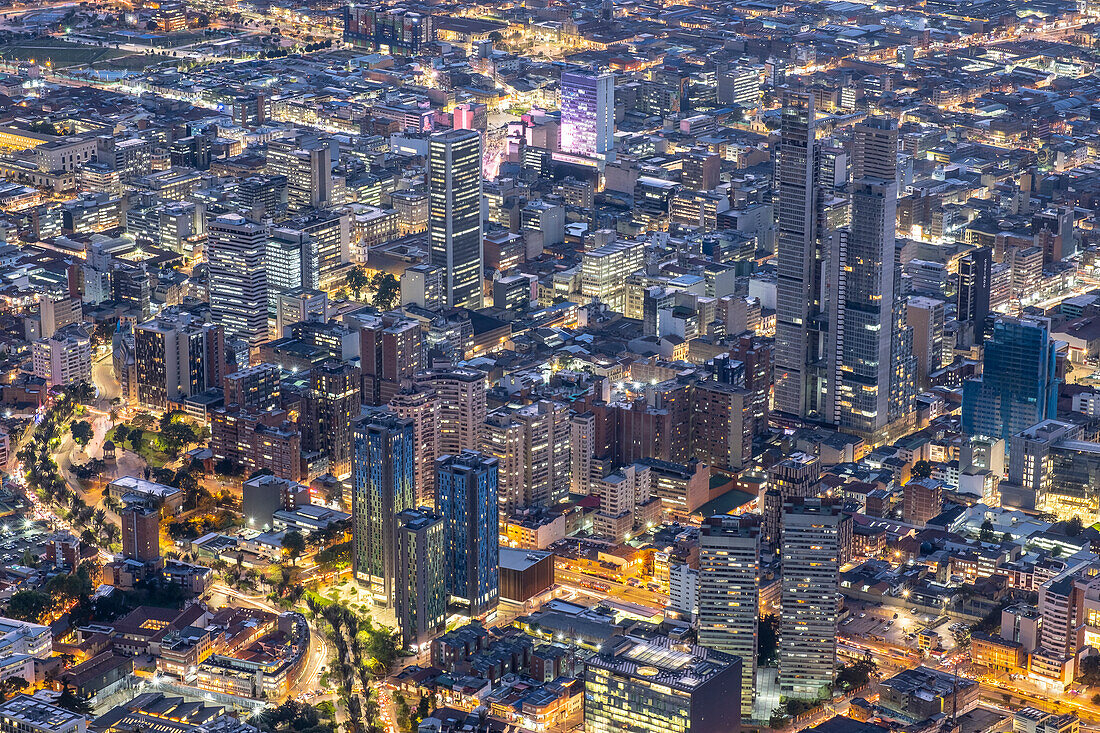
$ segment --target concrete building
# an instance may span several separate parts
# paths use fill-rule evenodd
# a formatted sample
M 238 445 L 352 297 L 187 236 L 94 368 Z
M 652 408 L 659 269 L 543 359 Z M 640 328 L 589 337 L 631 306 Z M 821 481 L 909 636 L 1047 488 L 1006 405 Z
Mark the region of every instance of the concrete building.
M 699 538 L 698 603 L 698 644 L 740 657 L 742 666 L 741 717 L 751 717 L 756 685 L 759 600 L 760 532 L 759 521 L 753 514 L 739 517 L 713 516 L 704 521 Z
M 615 85 L 614 75 L 608 74 L 592 75 L 565 72 L 561 76 L 561 130 L 560 149 L 564 152 L 589 157 L 594 157 L 608 153 L 614 145 Z
M 328 361 L 310 370 L 310 389 L 305 393 L 299 422 L 302 439 L 302 450 L 307 453 L 316 453 L 329 459 L 329 473 L 339 477 L 350 475 L 352 468 L 352 421 L 361 413 L 359 369 L 349 363 L 338 361 Z
M 222 385 L 225 367 L 224 340 L 221 327 L 212 323 L 207 323 L 188 313 L 167 311 L 160 314 L 154 319 L 134 327 L 134 342 L 137 383 L 137 400 L 142 406 L 158 410 L 168 409 L 171 404 L 182 403 L 185 399 Z
M 569 410 L 564 403 L 543 400 L 520 408 L 502 407 L 489 414 L 482 429 L 481 440 L 481 451 L 497 458 L 500 465 L 499 497 L 501 514 L 508 518 L 518 507 L 537 506 L 549 506 L 566 499 L 570 483 L 570 443 Z
M 791 697 L 815 699 L 829 695 L 835 674 L 837 627 L 840 608 L 839 577 L 841 545 L 841 523 L 845 520 L 840 504 L 824 499 L 795 497 L 783 505 L 781 568 L 782 576 L 779 657 L 779 682 L 782 693 Z
M 79 382 L 91 382 L 92 353 L 90 340 L 85 330 L 79 324 L 71 324 L 55 331 L 51 337 L 38 339 L 32 343 L 32 363 L 35 376 L 45 380 L 49 386 L 66 386 Z
M 400 571 L 394 582 L 394 610 L 400 634 L 407 645 L 424 645 L 444 628 L 447 606 L 444 519 L 428 510 L 404 510 L 397 516 L 396 543 L 396 566 Z
M 414 386 L 433 392 L 438 401 L 438 413 L 439 427 L 437 447 L 437 455 L 457 454 L 467 450 L 477 450 L 481 447 L 480 435 L 486 416 L 486 376 L 484 372 L 468 368 L 452 368 L 448 369 L 432 369 L 418 373 L 413 378 Z

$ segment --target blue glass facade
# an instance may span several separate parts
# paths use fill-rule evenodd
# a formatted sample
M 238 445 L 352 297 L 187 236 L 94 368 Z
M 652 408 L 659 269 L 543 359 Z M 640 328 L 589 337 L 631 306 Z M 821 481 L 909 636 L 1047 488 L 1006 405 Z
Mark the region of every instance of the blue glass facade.
M 468 607 L 470 616 L 479 616 L 496 606 L 499 594 L 498 466 L 497 459 L 477 452 L 465 451 L 459 456 L 449 455 L 439 458 L 436 463 L 438 507 L 445 524 L 446 571 L 449 591 L 453 601 Z
M 385 605 L 392 605 L 395 573 L 399 572 L 395 558 L 397 515 L 415 506 L 415 427 L 412 419 L 401 419 L 389 413 L 380 413 L 359 421 L 354 428 L 354 454 L 352 511 L 353 533 L 353 567 L 356 578 L 371 585 L 376 601 Z
M 1058 382 L 1056 375 L 1056 353 L 1050 337 L 1047 323 L 1037 320 L 1004 318 L 994 324 L 992 336 L 984 345 L 983 377 L 966 381 L 963 386 L 962 419 L 963 431 L 969 435 L 1008 439 L 1013 435 L 1045 419 L 1055 417 Z

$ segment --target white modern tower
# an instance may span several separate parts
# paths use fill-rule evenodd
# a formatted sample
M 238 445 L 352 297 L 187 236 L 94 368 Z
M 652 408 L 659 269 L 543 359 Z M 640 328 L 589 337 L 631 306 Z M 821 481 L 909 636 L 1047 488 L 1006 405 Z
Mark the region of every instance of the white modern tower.
M 207 253 L 209 268 L 209 298 L 214 322 L 222 327 L 227 339 L 242 338 L 251 346 L 256 346 L 268 337 L 267 277 L 265 264 L 268 234 L 267 227 L 235 214 L 219 216 L 210 226 Z

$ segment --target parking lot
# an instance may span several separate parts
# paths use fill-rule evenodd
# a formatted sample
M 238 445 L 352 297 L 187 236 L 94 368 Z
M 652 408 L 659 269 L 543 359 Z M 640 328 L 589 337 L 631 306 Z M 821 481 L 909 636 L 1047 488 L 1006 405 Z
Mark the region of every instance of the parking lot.
M 920 612 L 914 613 L 915 609 L 910 607 L 880 606 L 870 603 L 847 600 L 846 606 L 852 614 L 840 625 L 840 633 L 853 638 L 866 638 L 916 650 L 918 646 L 917 641 L 917 634 L 935 621 L 937 617 L 931 614 Z M 955 641 L 950 628 L 953 624 L 941 624 L 938 628 L 932 629 L 939 637 L 940 643 L 946 651 L 955 647 Z

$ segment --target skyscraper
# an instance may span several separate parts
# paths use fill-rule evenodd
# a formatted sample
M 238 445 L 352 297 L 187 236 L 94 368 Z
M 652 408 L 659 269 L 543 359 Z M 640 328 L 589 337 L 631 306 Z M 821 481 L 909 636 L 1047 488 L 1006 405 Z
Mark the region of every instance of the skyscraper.
M 429 239 L 431 264 L 444 269 L 444 293 L 446 306 L 477 309 L 482 306 L 483 245 L 481 219 L 482 178 L 481 169 L 481 144 L 479 132 L 471 130 L 452 130 L 432 135 L 429 150 Z
M 446 589 L 444 521 L 441 517 L 425 509 L 403 511 L 397 517 L 396 546 L 396 562 L 397 576 L 394 580 L 394 611 L 400 633 L 406 644 L 423 644 L 443 628 L 446 617 L 447 594 Z
M 817 498 L 793 498 L 784 504 L 782 519 L 781 612 L 779 639 L 779 681 L 781 692 L 788 697 L 816 699 L 829 693 L 835 675 L 837 622 L 840 608 L 839 577 L 841 525 L 844 518 L 840 504 Z
M 957 320 L 965 329 L 963 345 L 980 344 L 983 337 L 986 317 L 989 313 L 990 303 L 992 253 L 990 249 L 982 247 L 971 251 L 961 258 L 958 265 Z
M 268 337 L 267 277 L 265 263 L 268 233 L 266 227 L 236 214 L 226 214 L 217 218 L 209 227 L 207 254 L 209 265 L 209 300 L 214 321 L 222 327 L 227 339 L 241 338 L 251 346 L 256 346 Z
M 760 528 L 758 519 L 753 515 L 736 516 L 712 516 L 704 521 L 700 534 L 699 555 L 699 582 L 698 643 L 739 657 L 742 663 L 741 717 L 751 717 L 755 690 L 759 596 Z
M 268 174 L 285 176 L 287 181 L 289 209 L 294 212 L 325 206 L 331 202 L 333 189 L 332 168 L 332 152 L 327 142 L 312 141 L 301 144 L 294 140 L 268 142 L 266 166 Z
M 389 408 L 400 417 L 410 419 L 414 422 L 415 440 L 415 479 L 416 507 L 436 507 L 435 485 L 435 460 L 437 456 L 439 421 L 439 402 L 434 392 L 428 389 L 416 387 L 409 384 L 390 399 Z
M 820 416 L 825 408 L 826 380 L 824 365 L 825 347 L 822 331 L 826 327 L 823 286 L 823 270 L 825 259 L 818 238 L 817 204 L 818 200 L 816 127 L 813 95 L 791 93 L 785 99 L 781 120 L 781 135 L 776 156 L 777 202 L 777 267 L 774 405 L 777 411 L 798 418 Z
M 1055 417 L 1058 381 L 1056 374 L 1056 352 L 1049 333 L 1049 322 L 1045 319 L 1004 317 L 994 323 L 992 337 L 984 344 L 982 376 L 965 381 L 963 385 L 962 428 L 967 435 L 1007 439 L 1042 420 Z
M 499 594 L 499 571 L 498 486 L 498 459 L 473 451 L 465 451 L 458 455 L 444 455 L 437 460 L 436 484 L 438 497 L 438 509 L 445 521 L 446 562 L 449 593 L 452 601 L 464 607 L 470 617 L 480 616 L 496 607 Z
M 585 74 L 561 73 L 561 136 L 560 147 L 563 152 L 590 157 L 605 154 L 614 148 L 614 76 L 610 74 L 591 75 Z
M 165 310 L 160 313 L 157 318 L 134 327 L 134 344 L 138 402 L 144 406 L 160 410 L 168 409 L 169 403 L 177 403 L 212 388 L 221 387 L 225 366 L 223 333 L 216 325 L 204 322 L 188 313 Z
M 909 415 L 911 411 L 913 368 L 911 352 L 911 335 L 906 332 L 904 304 L 900 297 L 895 242 L 895 230 L 897 197 L 896 166 L 898 130 L 895 120 L 888 118 L 870 118 L 855 126 L 850 225 L 832 236 L 832 266 L 838 294 L 831 306 L 832 337 L 836 345 L 829 355 L 832 384 L 828 390 L 833 401 L 831 423 L 870 440 L 881 438 L 888 425 Z
M 319 287 L 316 244 L 308 234 L 302 231 L 286 227 L 276 227 L 271 230 L 266 247 L 265 261 L 267 276 L 269 317 L 278 321 L 278 310 L 279 296 L 286 294 L 293 290 L 304 288 L 315 290 Z M 282 333 L 277 333 L 277 337 L 281 337 Z
M 353 545 L 353 570 L 357 580 L 369 584 L 376 603 L 387 606 L 393 605 L 395 578 L 399 575 L 404 583 L 404 572 L 398 564 L 396 555 L 398 524 L 398 515 L 414 506 L 414 461 L 415 437 L 413 421 L 385 413 L 376 413 L 357 421 L 354 428 L 355 459 L 354 463 L 352 509 Z
M 300 420 L 302 439 L 302 450 L 307 453 L 315 452 L 328 457 L 329 463 L 329 472 L 338 477 L 346 476 L 351 473 L 353 453 L 352 444 L 352 422 L 360 412 L 360 376 L 358 368 L 348 363 L 333 360 L 314 367 L 310 371 L 310 388 L 305 392 Z
M 500 482 L 499 493 L 502 512 L 509 516 L 516 508 L 534 505 L 549 506 L 565 499 L 570 486 L 570 431 L 568 406 L 563 403 L 543 400 L 521 408 L 503 407 L 490 413 L 482 429 L 482 451 L 496 457 L 500 462 Z
M 486 416 L 486 374 L 478 370 L 466 368 L 428 370 L 415 375 L 413 381 L 416 386 L 433 391 L 439 402 L 439 428 L 437 445 L 438 455 L 455 454 L 468 450 L 477 450 L 481 447 L 480 436 Z

